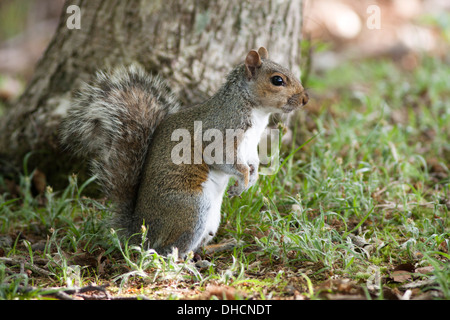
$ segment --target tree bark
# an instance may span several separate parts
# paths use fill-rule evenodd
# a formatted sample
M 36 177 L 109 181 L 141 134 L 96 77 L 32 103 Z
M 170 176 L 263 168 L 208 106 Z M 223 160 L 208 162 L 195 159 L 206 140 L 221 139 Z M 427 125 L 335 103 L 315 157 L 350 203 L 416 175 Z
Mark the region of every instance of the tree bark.
M 266 46 L 272 59 L 290 68 L 299 75 L 299 68 L 302 15 L 302 0 L 230 0 L 226 1 L 212 0 L 156 0 L 152 1 L 138 0 L 108 0 L 69 0 L 64 6 L 57 30 L 46 51 L 36 67 L 34 75 L 21 97 L 0 121 L 0 159 L 7 159 L 16 165 L 20 165 L 26 154 L 33 151 L 30 161 L 30 169 L 37 167 L 44 172 L 52 184 L 62 177 L 65 181 L 71 170 L 79 170 L 75 160 L 68 161 L 67 155 L 60 151 L 57 134 L 58 123 L 70 106 L 71 96 L 83 81 L 89 81 L 97 70 L 137 62 L 154 74 L 159 74 L 170 82 L 185 106 L 200 102 L 209 96 L 222 84 L 227 73 L 235 65 L 243 60 L 249 49 Z M 81 29 L 69 29 L 66 23 L 71 14 L 66 8 L 70 5 L 77 5 L 81 10 Z

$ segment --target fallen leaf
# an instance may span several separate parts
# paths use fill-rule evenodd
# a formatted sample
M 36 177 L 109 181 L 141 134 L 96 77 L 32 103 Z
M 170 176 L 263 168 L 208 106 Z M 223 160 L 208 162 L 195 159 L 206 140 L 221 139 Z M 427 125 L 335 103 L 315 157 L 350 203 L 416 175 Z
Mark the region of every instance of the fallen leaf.
M 441 242 L 441 243 L 438 248 L 439 251 L 446 253 L 448 253 L 449 246 L 447 241 L 445 241 Z
M 402 270 L 403 271 L 414 272 L 415 270 L 415 268 L 413 264 L 409 263 L 403 263 L 405 264 L 401 264 L 394 268 L 394 271 L 398 271 Z
M 84 253 L 77 253 L 72 256 L 70 260 L 73 264 L 81 266 L 97 267 L 98 263 L 98 261 L 96 257 L 86 252 L 82 252 Z
M 33 174 L 32 179 L 33 186 L 34 186 L 38 194 L 43 194 L 45 191 L 47 183 L 46 180 L 46 176 L 43 172 L 38 169 L 36 169 Z
M 391 277 L 392 278 L 394 282 L 402 283 L 408 281 L 412 279 L 411 273 L 407 271 L 403 270 L 395 270 L 397 271 L 393 271 Z
M 433 286 L 437 285 L 434 279 L 429 279 L 425 280 L 419 280 L 405 284 L 400 285 L 400 289 L 404 290 L 416 288 L 420 288 L 429 286 Z
M 235 300 L 238 298 L 243 296 L 244 295 L 240 292 L 239 292 L 234 288 L 227 286 L 221 286 L 211 285 L 206 288 L 206 290 L 203 296 L 204 298 L 209 300 L 212 296 L 214 296 L 222 300 Z
M 432 273 L 434 271 L 434 267 L 432 266 L 428 266 L 424 267 L 421 267 L 416 269 L 415 272 L 419 273 L 424 274 Z
M 413 264 L 409 263 L 404 263 L 406 264 L 401 264 L 394 268 L 393 272 L 391 273 L 391 277 L 394 282 L 402 283 L 408 281 L 412 280 L 412 273 L 416 272 L 415 271 L 415 268 Z
M 100 252 L 95 253 L 91 253 L 83 251 L 84 250 L 80 250 L 73 255 L 67 255 L 70 262 L 75 265 L 85 266 L 94 268 L 98 268 L 98 271 L 100 275 L 104 272 L 102 260 L 104 252 L 104 250 L 100 250 Z
M 361 287 L 356 284 L 357 283 L 348 279 L 329 279 L 324 282 L 320 285 L 318 290 L 321 291 L 322 296 L 329 300 L 353 300 L 366 299 L 363 291 Z

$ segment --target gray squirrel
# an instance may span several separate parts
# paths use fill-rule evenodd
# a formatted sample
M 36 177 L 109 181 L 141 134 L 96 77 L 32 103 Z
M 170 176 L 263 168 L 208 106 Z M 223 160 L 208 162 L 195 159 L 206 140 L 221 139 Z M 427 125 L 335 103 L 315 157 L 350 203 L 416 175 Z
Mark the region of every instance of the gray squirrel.
M 267 125 L 270 113 L 288 113 L 306 104 L 309 97 L 300 82 L 289 70 L 270 60 L 266 48 L 249 51 L 244 61 L 230 72 L 221 88 L 211 97 L 201 104 L 188 108 L 181 108 L 168 84 L 158 77 L 147 74 L 143 68 L 136 65 L 118 68 L 108 73 L 99 72 L 93 83 L 84 85 L 80 90 L 77 98 L 62 121 L 60 133 L 62 143 L 75 153 L 90 160 L 91 168 L 104 192 L 115 206 L 116 216 L 114 223 L 116 227 L 124 230 L 124 237 L 139 233 L 145 223 L 149 247 L 166 256 L 176 247 L 181 257 L 205 245 L 213 238 L 219 226 L 222 200 L 231 176 L 237 181 L 228 188 L 228 196 L 237 196 L 255 184 L 258 177 L 259 162 L 257 149 L 260 138 Z M 206 142 L 201 140 L 199 151 L 194 149 L 196 136 L 211 132 L 211 128 L 224 135 L 231 129 L 238 133 L 231 143 L 223 143 L 223 156 L 229 161 L 217 161 L 216 156 L 205 154 Z M 177 129 L 190 134 L 191 149 L 185 150 L 187 161 L 179 163 L 173 160 L 174 151 L 180 142 L 173 136 Z M 195 132 L 198 128 L 197 123 L 201 123 L 201 132 Z M 200 154 L 200 160 L 194 158 Z

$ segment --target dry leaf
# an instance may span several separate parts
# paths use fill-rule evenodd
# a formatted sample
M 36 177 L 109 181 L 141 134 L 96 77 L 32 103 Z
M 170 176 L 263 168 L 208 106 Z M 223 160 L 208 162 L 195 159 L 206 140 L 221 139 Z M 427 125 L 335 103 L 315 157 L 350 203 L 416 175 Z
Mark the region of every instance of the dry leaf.
M 401 264 L 397 266 L 391 274 L 391 277 L 394 282 L 398 282 L 401 283 L 412 280 L 412 275 L 415 271 L 415 266 L 410 263 L 404 263 L 406 264 Z
M 240 292 L 239 292 L 234 288 L 227 286 L 221 286 L 211 285 L 207 287 L 205 292 L 203 296 L 205 299 L 209 299 L 213 296 L 217 297 L 218 299 L 225 300 L 235 300 L 238 298 L 243 296 L 244 295 Z
M 348 279 L 329 279 L 321 284 L 318 291 L 322 291 L 321 295 L 329 300 L 355 300 L 366 299 L 363 290 L 355 282 Z
M 33 174 L 32 179 L 33 186 L 34 186 L 38 194 L 43 194 L 45 191 L 47 183 L 46 180 L 46 176 L 43 172 L 38 169 L 36 169 Z
M 97 254 L 86 252 L 79 250 L 78 252 L 73 255 L 69 256 L 68 255 L 68 260 L 73 264 L 75 265 L 86 266 L 94 268 L 98 268 L 99 275 L 100 274 L 104 273 L 103 266 L 103 265 L 101 261 L 103 257 L 104 251 L 105 250 L 102 250 Z
M 400 271 L 398 270 L 407 271 L 413 273 L 415 270 L 415 268 L 413 264 L 409 263 L 404 263 L 406 264 L 401 264 L 394 268 L 394 271 Z
M 434 267 L 432 266 L 427 266 L 425 267 L 421 267 L 416 269 L 415 272 L 425 274 L 432 273 L 434 271 Z
M 395 272 L 394 270 L 391 276 L 394 282 L 397 282 L 402 283 L 407 281 L 412 280 L 412 276 L 410 272 L 403 270 L 396 270 Z

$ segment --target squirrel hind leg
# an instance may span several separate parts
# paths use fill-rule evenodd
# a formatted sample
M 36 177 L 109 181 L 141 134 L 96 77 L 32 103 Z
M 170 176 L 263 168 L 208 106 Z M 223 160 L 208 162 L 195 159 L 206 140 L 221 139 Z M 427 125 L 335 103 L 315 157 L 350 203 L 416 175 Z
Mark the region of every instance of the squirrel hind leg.
M 200 221 L 189 221 L 190 219 L 179 220 L 182 224 L 172 221 L 169 226 L 164 220 L 157 219 L 150 222 L 148 226 L 148 233 L 149 247 L 155 250 L 159 255 L 166 256 L 173 252 L 174 248 L 177 248 L 179 257 L 184 259 L 190 251 L 196 251 L 202 242 L 202 236 L 205 232 L 206 226 Z
M 194 232 L 186 231 L 181 234 L 177 239 L 169 244 L 153 248 L 161 255 L 166 256 L 172 253 L 174 248 L 177 248 L 179 257 L 181 258 L 185 258 L 187 254 L 191 251 L 195 252 L 198 249 L 200 242 L 197 235 Z

